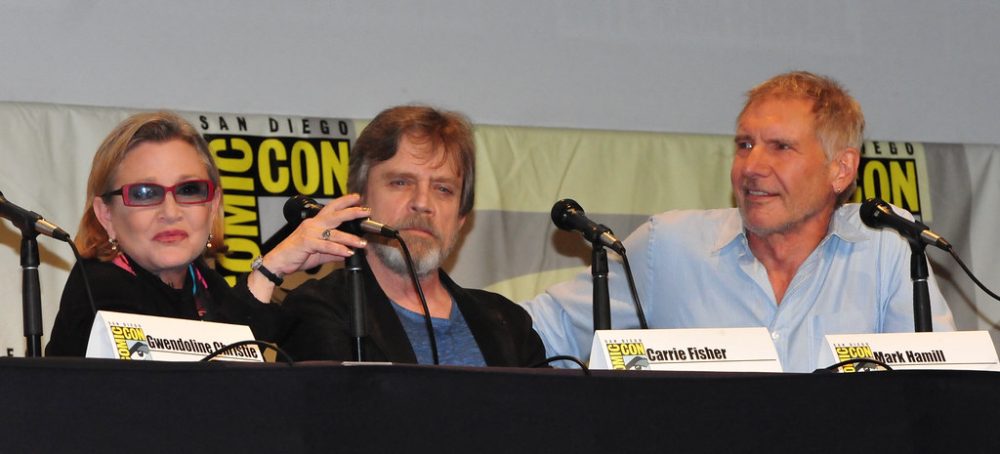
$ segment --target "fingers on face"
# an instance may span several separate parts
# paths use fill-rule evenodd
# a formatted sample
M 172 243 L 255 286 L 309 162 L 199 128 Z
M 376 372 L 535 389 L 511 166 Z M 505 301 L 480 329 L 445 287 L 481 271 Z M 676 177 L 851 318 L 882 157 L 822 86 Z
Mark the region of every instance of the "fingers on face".
M 355 247 L 364 247 L 366 243 L 365 239 L 336 229 L 346 222 L 368 217 L 370 210 L 364 207 L 354 206 L 338 210 L 327 211 L 332 205 L 328 205 L 318 216 L 306 221 L 311 221 L 318 233 L 316 237 L 326 241 L 335 242 Z
M 307 242 L 317 241 L 338 243 L 352 247 L 364 247 L 367 243 L 364 239 L 352 234 L 338 230 L 337 227 L 348 221 L 367 216 L 367 210 L 360 207 L 353 207 L 342 210 L 326 212 L 326 208 L 318 216 L 303 220 L 296 232 Z
M 342 246 L 346 248 L 363 248 L 367 244 L 366 240 L 355 235 L 341 231 L 335 228 L 327 228 L 322 230 L 314 237 L 318 238 L 322 243 L 326 243 L 333 245 Z M 325 244 L 318 249 L 321 250 L 328 250 Z
M 349 194 L 333 200 L 324 207 L 317 216 L 317 218 L 326 219 L 330 226 L 335 226 L 347 221 L 366 217 L 370 215 L 370 208 L 359 206 L 360 198 L 359 194 Z
M 357 194 L 347 194 L 331 201 L 324 207 L 321 213 L 344 210 L 351 207 L 357 207 L 360 202 L 360 196 Z
M 340 261 L 354 254 L 353 248 L 364 248 L 367 243 L 364 239 L 336 229 L 344 222 L 369 216 L 369 209 L 358 206 L 361 197 L 356 194 L 349 194 L 342 197 L 335 199 L 326 205 L 315 217 L 303 220 L 301 224 L 293 235 L 296 239 L 288 245 L 297 244 L 291 247 L 307 255 L 306 261 L 310 263 L 317 260 L 320 264 L 332 261 Z
M 316 248 L 316 252 L 322 256 L 323 256 L 324 261 L 329 261 L 326 259 L 341 259 L 354 255 L 354 248 L 334 241 L 321 241 Z

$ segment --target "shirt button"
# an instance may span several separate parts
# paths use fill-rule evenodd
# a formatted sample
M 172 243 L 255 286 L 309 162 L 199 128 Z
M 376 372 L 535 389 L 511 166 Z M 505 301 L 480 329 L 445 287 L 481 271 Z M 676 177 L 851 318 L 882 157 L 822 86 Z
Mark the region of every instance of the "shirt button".
M 780 338 L 780 334 L 777 332 L 772 332 L 771 335 L 772 339 L 775 340 L 779 339 Z

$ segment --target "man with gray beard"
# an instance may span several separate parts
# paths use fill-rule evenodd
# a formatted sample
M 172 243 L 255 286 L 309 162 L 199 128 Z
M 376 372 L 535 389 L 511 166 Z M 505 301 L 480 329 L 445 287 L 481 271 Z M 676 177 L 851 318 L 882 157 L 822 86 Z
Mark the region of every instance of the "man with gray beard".
M 525 310 L 498 294 L 460 287 L 440 268 L 456 244 L 466 217 L 473 207 L 475 174 L 475 152 L 470 124 L 459 114 L 421 106 L 399 106 L 382 111 L 362 132 L 351 151 L 348 187 L 352 193 L 330 203 L 323 211 L 344 211 L 343 220 L 357 217 L 346 214 L 360 204 L 369 210 L 371 218 L 396 228 L 409 247 L 429 311 L 440 364 L 525 367 L 544 360 L 544 348 Z M 368 361 L 435 364 L 423 309 L 397 240 L 372 236 L 365 245 L 362 270 L 367 306 L 368 337 L 363 347 Z M 350 334 L 350 304 L 345 270 L 338 270 L 323 278 L 307 282 L 288 295 L 283 304 L 298 321 L 280 343 L 296 360 L 332 359 L 353 360 L 353 341 Z M 325 229 L 321 238 L 344 246 L 365 241 L 334 229 Z

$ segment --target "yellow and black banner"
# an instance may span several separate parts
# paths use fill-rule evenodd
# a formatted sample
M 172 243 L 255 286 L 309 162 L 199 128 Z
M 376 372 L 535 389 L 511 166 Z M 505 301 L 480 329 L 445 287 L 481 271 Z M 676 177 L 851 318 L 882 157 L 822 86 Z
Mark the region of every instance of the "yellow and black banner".
M 871 198 L 879 198 L 911 212 L 917 220 L 927 223 L 932 222 L 932 216 L 930 196 L 931 190 L 928 176 L 925 152 L 923 144 L 914 142 L 891 142 L 869 141 L 863 145 L 858 173 L 858 186 L 853 201 L 858 202 Z
M 200 114 L 194 124 L 201 129 L 220 170 L 225 220 L 224 226 L 226 253 L 217 259 L 217 270 L 233 285 L 239 274 L 249 272 L 252 259 L 264 253 L 269 240 L 276 244 L 285 222 L 282 212 L 283 205 L 290 196 L 301 194 L 320 200 L 338 197 L 346 193 L 351 144 L 354 137 L 353 121 L 339 119 L 237 115 L 216 115 Z

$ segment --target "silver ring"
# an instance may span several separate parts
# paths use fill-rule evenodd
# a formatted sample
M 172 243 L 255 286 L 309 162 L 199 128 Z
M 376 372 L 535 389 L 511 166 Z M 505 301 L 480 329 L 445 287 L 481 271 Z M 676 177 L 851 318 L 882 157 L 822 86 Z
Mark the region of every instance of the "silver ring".
M 335 230 L 333 229 L 327 229 L 322 232 L 321 237 L 324 240 L 329 241 L 331 233 L 332 230 Z

